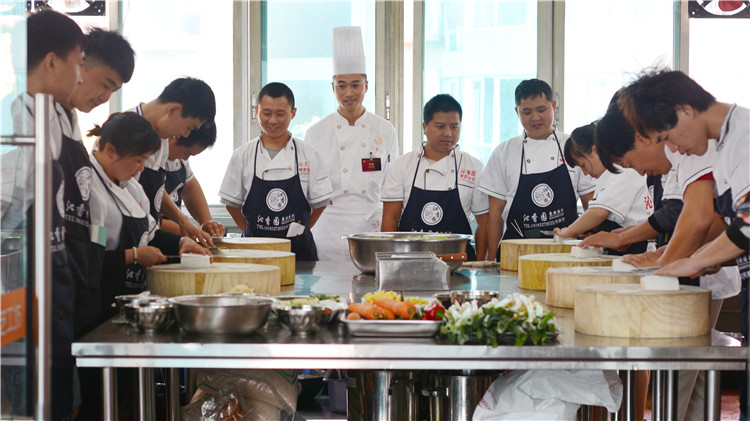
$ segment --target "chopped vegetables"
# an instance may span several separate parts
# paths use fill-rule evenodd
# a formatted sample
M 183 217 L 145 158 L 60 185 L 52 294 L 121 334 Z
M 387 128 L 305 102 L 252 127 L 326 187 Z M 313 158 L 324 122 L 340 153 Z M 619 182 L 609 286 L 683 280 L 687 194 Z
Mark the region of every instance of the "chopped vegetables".
M 426 299 L 420 297 L 412 296 L 405 296 L 407 297 L 403 297 L 403 301 L 411 302 L 412 303 L 416 305 L 426 305 L 430 303 L 430 301 Z
M 549 334 L 558 333 L 554 321 L 554 312 L 548 310 L 540 303 L 535 301 L 534 297 L 516 293 L 508 296 L 499 301 L 495 299 L 479 308 L 475 301 L 451 306 L 445 314 L 445 323 L 441 328 L 441 334 L 446 338 L 448 343 L 463 344 L 475 338 L 481 343 L 495 346 L 509 339 L 513 340 L 514 345 L 522 345 L 529 341 L 534 344 L 540 344 L 544 342 Z
M 401 301 L 402 299 L 401 295 L 393 291 L 378 290 L 378 291 L 371 293 L 364 294 L 363 301 L 369 303 L 375 303 L 376 300 L 381 299 L 390 299 L 394 300 Z

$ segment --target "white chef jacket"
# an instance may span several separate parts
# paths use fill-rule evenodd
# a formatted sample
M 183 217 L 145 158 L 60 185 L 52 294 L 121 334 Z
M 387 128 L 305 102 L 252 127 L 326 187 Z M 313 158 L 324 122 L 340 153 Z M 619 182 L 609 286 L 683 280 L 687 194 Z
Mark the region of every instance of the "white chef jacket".
M 733 206 L 744 195 L 750 191 L 750 109 L 734 105 L 723 122 L 719 140 L 716 145 L 717 151 L 716 163 L 714 174 L 718 196 L 722 194 L 728 189 L 732 188 L 732 200 Z
M 312 229 L 320 259 L 328 261 L 340 261 L 349 259 L 348 244 L 347 240 L 341 239 L 342 235 L 380 230 L 382 214 L 381 192 L 386 173 L 399 153 L 397 133 L 392 124 L 375 114 L 366 111 L 350 126 L 348 120 L 335 111 L 316 123 L 308 129 L 305 135 L 305 143 L 314 147 L 320 154 L 329 172 L 334 193 L 331 202 Z M 362 171 L 362 159 L 379 158 L 381 163 L 381 171 Z
M 282 180 L 290 178 L 299 173 L 303 193 L 310 204 L 319 203 L 330 199 L 333 193 L 329 175 L 318 152 L 312 147 L 297 139 L 290 139 L 282 150 L 272 159 L 266 149 L 261 145 L 257 149 L 257 177 L 267 180 Z M 231 207 L 241 208 L 252 186 L 256 156 L 256 147 L 261 140 L 257 137 L 251 141 L 235 150 L 232 155 L 219 191 L 220 202 Z M 298 169 L 295 169 L 295 141 L 297 146 Z
M 642 176 L 632 169 L 622 168 L 618 175 L 606 170 L 597 180 L 596 187 L 593 200 L 589 202 L 589 208 L 601 208 L 610 212 L 608 219 L 624 227 L 644 223 L 654 211 L 653 199 L 649 193 L 646 183 L 646 175 Z
M 98 224 L 107 227 L 107 237 L 105 249 L 110 251 L 115 250 L 119 247 L 122 224 L 122 214 L 136 218 L 148 217 L 149 229 L 141 238 L 138 246 L 146 246 L 154 237 L 155 233 L 158 228 L 155 221 L 149 212 L 149 200 L 140 184 L 133 178 L 127 181 L 117 184 L 111 181 L 98 161 L 92 153 L 89 157 L 93 167 L 98 174 L 93 177 L 90 199 L 92 225 L 96 219 Z
M 455 187 L 456 179 L 456 165 L 458 165 L 458 184 L 460 200 L 467 220 L 471 222 L 471 215 L 481 215 L 489 212 L 488 196 L 474 187 L 484 168 L 482 162 L 468 153 L 461 151 L 458 144 L 449 155 L 432 164 L 424 156 L 424 144 L 421 147 L 406 154 L 397 159 L 387 174 L 382 201 L 386 202 L 399 201 L 403 202 L 402 212 L 406 208 L 412 188 L 412 181 L 418 189 L 447 191 Z M 419 164 L 419 173 L 414 177 Z
M 493 152 L 479 180 L 479 190 L 489 195 L 507 201 L 502 217 L 506 221 L 516 193 L 520 177 L 522 148 L 525 148 L 525 162 L 523 167 L 525 174 L 533 174 L 546 172 L 552 170 L 564 162 L 564 158 L 560 152 L 564 147 L 570 135 L 560 132 L 555 129 L 555 133 L 560 142 L 559 148 L 552 134 L 544 140 L 538 140 L 527 138 L 524 146 L 524 135 L 517 136 L 497 146 Z M 574 168 L 567 167 L 576 197 L 590 193 L 595 190 L 595 180 L 591 177 L 584 174 L 578 166 Z
M 715 140 L 709 138 L 709 143 L 707 151 L 704 155 L 700 156 L 696 155 L 684 155 L 677 152 L 671 152 L 665 144 L 665 149 L 666 155 L 672 164 L 672 168 L 676 170 L 676 174 L 675 181 L 680 188 L 680 192 L 684 195 L 685 189 L 693 182 L 705 175 L 713 172 L 715 162 L 717 157 Z M 740 293 L 740 278 L 738 269 L 735 265 L 734 267 L 724 267 L 716 274 L 700 276 L 700 286 L 712 290 L 712 299 L 721 299 L 731 297 Z

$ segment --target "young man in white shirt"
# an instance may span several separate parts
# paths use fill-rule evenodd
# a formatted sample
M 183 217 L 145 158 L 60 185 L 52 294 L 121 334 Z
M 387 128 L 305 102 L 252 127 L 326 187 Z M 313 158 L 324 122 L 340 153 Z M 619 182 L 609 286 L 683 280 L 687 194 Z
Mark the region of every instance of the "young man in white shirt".
M 460 104 L 449 94 L 439 94 L 425 103 L 422 126 L 427 141 L 419 148 L 397 159 L 387 175 L 383 195 L 383 231 L 418 231 L 471 234 L 471 215 L 476 219 L 476 250 L 469 244 L 466 249 L 470 260 L 486 260 L 486 225 L 489 208 L 487 195 L 476 190 L 476 182 L 483 169 L 481 161 L 459 149 L 458 142 L 460 138 L 462 111 Z
M 334 27 L 333 44 L 333 77 L 332 88 L 339 105 L 336 111 L 323 118 L 308 129 L 305 135 L 305 142 L 317 149 L 329 171 L 334 192 L 330 202 L 313 229 L 320 260 L 349 261 L 348 241 L 340 237 L 347 234 L 380 230 L 382 213 L 381 192 L 386 172 L 399 153 L 397 134 L 392 124 L 379 116 L 366 110 L 363 103 L 368 87 L 364 52 L 360 27 Z
M 290 88 L 283 83 L 273 82 L 263 87 L 258 95 L 256 111 L 262 130 L 260 136 L 235 150 L 231 158 L 219 191 L 220 201 L 225 204 L 228 211 L 245 236 L 287 238 L 291 240 L 291 251 L 295 253 L 297 261 L 312 261 L 319 260 L 313 235 L 310 231 L 325 208 L 333 193 L 329 175 L 318 152 L 310 146 L 294 138 L 287 130 L 296 113 L 294 96 Z
M 564 163 L 563 149 L 568 135 L 558 131 L 554 125 L 554 115 L 556 104 L 552 97 L 551 87 L 545 82 L 537 79 L 523 80 L 515 90 L 515 109 L 524 128 L 524 133 L 501 144 L 494 150 L 479 181 L 479 190 L 489 195 L 488 252 L 490 257 L 498 258 L 500 239 L 546 237 L 541 231 L 551 231 L 555 228 L 569 225 L 578 218 L 577 205 L 579 197 L 585 210 L 595 191 L 595 183 L 592 178 L 584 175 L 579 167 L 570 168 Z

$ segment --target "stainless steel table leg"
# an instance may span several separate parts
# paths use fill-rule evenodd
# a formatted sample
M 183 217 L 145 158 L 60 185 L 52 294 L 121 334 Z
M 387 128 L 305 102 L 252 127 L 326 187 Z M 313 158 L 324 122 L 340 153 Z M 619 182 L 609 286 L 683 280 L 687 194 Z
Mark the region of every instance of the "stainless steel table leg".
M 652 421 L 664 421 L 664 373 L 662 370 L 654 370 L 651 375 L 652 395 Z
M 180 388 L 179 369 L 175 368 L 170 368 L 168 371 L 167 387 L 168 393 L 168 405 L 169 421 L 179 421 L 180 395 Z
M 138 404 L 139 412 L 139 420 L 144 421 L 150 421 L 155 419 L 154 410 L 154 388 L 153 373 L 152 369 L 144 368 L 138 368 L 138 396 L 139 400 Z
M 108 367 L 102 369 L 103 411 L 102 415 L 104 420 L 117 420 L 117 391 L 116 372 L 116 368 Z
M 670 421 L 676 421 L 678 417 L 678 371 L 670 370 L 666 372 L 665 380 L 664 407 L 664 419 Z
M 623 398 L 620 412 L 621 416 L 619 419 L 628 421 L 635 420 L 636 390 L 635 383 L 635 372 L 631 370 L 624 370 L 619 372 L 623 383 Z
M 715 370 L 706 370 L 705 399 L 705 419 L 719 421 L 721 412 L 720 372 Z

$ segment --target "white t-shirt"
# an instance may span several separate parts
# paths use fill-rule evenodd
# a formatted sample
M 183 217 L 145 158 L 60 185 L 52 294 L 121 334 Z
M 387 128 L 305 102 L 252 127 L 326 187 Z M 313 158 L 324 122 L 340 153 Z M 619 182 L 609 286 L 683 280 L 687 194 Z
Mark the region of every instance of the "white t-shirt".
M 610 212 L 607 219 L 623 226 L 637 225 L 643 223 L 654 212 L 653 200 L 650 195 L 646 183 L 646 175 L 642 176 L 632 169 L 622 169 L 618 175 L 606 170 L 597 180 L 596 188 L 593 200 L 589 202 L 589 208 L 601 208 Z
M 734 206 L 743 195 L 750 191 L 750 109 L 734 105 L 723 123 L 719 141 L 716 145 L 717 151 L 716 163 L 714 174 L 718 194 L 720 195 L 730 188 L 732 189 L 732 202 Z
M 713 172 L 716 156 L 715 140 L 710 139 L 707 151 L 704 155 L 684 155 L 677 152 L 672 152 L 666 145 L 664 146 L 667 159 L 671 162 L 673 170 L 675 168 L 675 176 L 673 181 L 679 188 L 680 195 L 683 196 L 687 187 L 694 182 L 705 175 Z
M 194 174 L 191 168 L 188 160 L 177 159 L 173 160 L 166 160 L 165 167 L 168 172 L 172 172 L 180 170 L 184 166 L 186 170 L 186 178 L 185 182 L 191 181 L 194 177 Z
M 252 186 L 255 169 L 259 178 L 266 180 L 282 180 L 290 178 L 299 172 L 302 189 L 308 202 L 312 204 L 322 202 L 331 198 L 333 194 L 330 178 L 319 154 L 314 148 L 297 139 L 292 138 L 280 152 L 272 159 L 265 147 L 257 147 L 257 167 L 255 166 L 256 156 L 256 147 L 261 140 L 257 137 L 251 141 L 235 150 L 232 155 L 219 191 L 220 201 L 227 206 L 241 208 Z M 295 169 L 295 142 L 297 146 L 298 169 Z
M 365 111 L 351 127 L 347 120 L 337 112 L 333 112 L 316 123 L 307 130 L 305 136 L 305 143 L 312 146 L 319 152 L 331 178 L 331 182 L 334 193 L 327 212 L 339 210 L 337 213 L 364 215 L 371 213 L 380 207 L 381 191 L 387 172 L 392 163 L 399 155 L 397 132 L 393 125 L 378 115 Z M 379 158 L 381 162 L 381 171 L 362 171 L 362 159 Z
M 663 192 L 662 195 L 662 200 L 674 200 L 672 199 L 682 200 L 682 192 L 679 184 L 677 178 L 677 170 L 675 166 L 672 166 L 667 174 L 663 175 L 662 176 L 661 180 Z
M 456 184 L 456 165 L 458 169 L 458 188 L 462 206 L 468 220 L 471 220 L 471 214 L 478 215 L 489 213 L 488 196 L 475 188 L 478 179 L 483 170 L 483 163 L 468 153 L 461 151 L 458 145 L 448 156 L 432 164 L 423 156 L 423 146 L 398 158 L 394 163 L 387 175 L 382 200 L 384 202 L 403 201 L 402 213 L 408 203 L 413 181 L 416 187 L 420 189 L 446 191 L 454 188 Z M 414 177 L 419 163 L 419 173 Z
M 155 233 L 158 228 L 155 221 L 149 212 L 149 200 L 140 184 L 134 178 L 127 181 L 116 184 L 109 179 L 104 170 L 92 153 L 89 158 L 98 175 L 94 175 L 92 183 L 90 200 L 92 224 L 96 224 L 107 227 L 106 250 L 116 250 L 119 246 L 123 215 L 139 218 L 148 217 L 149 229 L 142 237 L 139 246 L 146 246 L 154 237 Z
M 161 146 L 159 150 L 150 155 L 145 164 L 145 167 L 157 171 L 161 168 L 166 168 L 166 164 L 169 154 L 169 139 L 161 139 Z M 140 105 L 127 110 L 126 112 L 134 112 L 143 117 L 142 108 L 143 103 L 138 104 Z M 136 178 L 136 180 L 140 177 L 140 173 Z
M 555 142 L 555 135 L 550 135 L 546 140 L 524 139 L 523 134 L 498 145 L 493 152 L 479 180 L 479 190 L 489 195 L 507 201 L 503 212 L 502 219 L 506 220 L 516 193 L 522 169 L 521 160 L 522 150 L 525 149 L 523 168 L 524 174 L 534 174 L 546 172 L 554 169 L 565 162 L 561 151 L 570 135 L 554 130 L 560 143 Z M 579 167 L 572 168 L 567 167 L 576 197 L 590 193 L 595 190 L 595 181 L 592 177 L 584 175 Z

